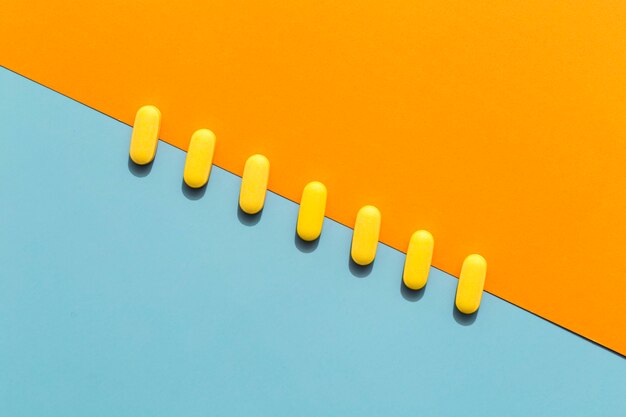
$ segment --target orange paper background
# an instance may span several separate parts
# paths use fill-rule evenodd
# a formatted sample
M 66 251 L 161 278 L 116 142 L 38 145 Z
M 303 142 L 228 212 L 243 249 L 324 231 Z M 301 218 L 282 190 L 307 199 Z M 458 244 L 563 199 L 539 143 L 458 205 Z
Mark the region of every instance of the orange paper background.
M 378 205 L 383 215 L 382 241 L 403 251 L 413 230 L 425 227 L 435 235 L 434 265 L 456 275 L 465 256 L 476 251 L 489 260 L 486 290 L 626 355 L 626 36 L 626 2 L 619 0 L 574 1 L 538 0 L 307 1 L 123 1 L 92 2 L 4 0 L 0 17 L 0 64 L 130 124 L 139 105 L 156 104 L 163 113 L 162 138 L 184 150 L 194 129 L 206 127 L 217 133 L 216 164 L 240 175 L 246 157 L 259 151 L 272 162 L 270 189 L 297 202 L 306 181 L 321 180 L 329 187 L 328 216 L 350 226 L 360 205 Z

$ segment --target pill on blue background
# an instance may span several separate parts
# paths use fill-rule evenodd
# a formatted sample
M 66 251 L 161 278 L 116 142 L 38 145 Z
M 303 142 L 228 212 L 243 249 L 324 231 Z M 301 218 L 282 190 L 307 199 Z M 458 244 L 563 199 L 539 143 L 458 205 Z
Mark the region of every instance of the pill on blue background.
M 475 254 L 467 256 L 464 261 L 459 278 L 455 303 L 458 310 L 465 314 L 472 314 L 477 311 L 480 305 L 483 292 L 486 275 L 487 265 L 486 261 L 481 255 Z
M 413 233 L 410 240 L 406 255 L 403 276 L 403 281 L 406 286 L 413 290 L 418 290 L 424 287 L 427 282 L 432 260 L 434 244 L 433 236 L 427 230 L 420 230 Z
M 147 105 L 142 107 L 137 111 L 133 127 L 130 146 L 130 157 L 135 164 L 142 165 L 146 165 L 153 161 L 157 149 L 159 132 L 160 128 L 161 113 L 155 106 Z
M 322 230 L 325 212 L 327 196 L 327 188 L 320 182 L 314 181 L 309 183 L 304 187 L 300 204 L 297 223 L 297 233 L 300 238 L 306 241 L 312 241 L 316 239 L 320 236 Z
M 243 173 L 240 192 L 239 203 L 241 210 L 248 214 L 255 214 L 263 209 L 268 184 L 270 164 L 268 159 L 264 155 L 256 154 L 248 158 L 245 165 Z
M 204 186 L 208 181 L 212 165 L 216 140 L 215 134 L 211 131 L 207 129 L 201 129 L 194 132 L 191 138 L 187 153 L 184 171 L 184 180 L 187 185 L 192 188 L 199 188 Z
M 381 222 L 381 213 L 376 207 L 367 205 L 361 208 L 357 214 L 353 234 L 351 252 L 351 256 L 354 262 L 360 265 L 367 265 L 374 261 L 377 249 Z

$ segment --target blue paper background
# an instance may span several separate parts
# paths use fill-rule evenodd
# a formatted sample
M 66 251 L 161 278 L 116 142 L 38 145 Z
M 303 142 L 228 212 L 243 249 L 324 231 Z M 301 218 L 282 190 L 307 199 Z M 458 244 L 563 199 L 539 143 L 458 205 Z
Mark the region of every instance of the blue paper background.
M 294 237 L 298 205 L 269 192 L 263 214 L 252 218 L 237 211 L 239 178 L 214 166 L 207 189 L 195 193 L 181 185 L 185 153 L 161 142 L 154 165 L 143 170 L 128 163 L 129 127 L 6 70 L 0 70 L 0 416 L 371 416 L 626 416 L 626 359 L 486 293 L 478 316 L 468 319 L 453 312 L 456 279 L 433 268 L 427 288 L 416 295 L 401 288 L 404 255 L 381 244 L 373 269 L 358 268 L 349 263 L 350 229 L 326 219 L 319 243 L 307 246 Z

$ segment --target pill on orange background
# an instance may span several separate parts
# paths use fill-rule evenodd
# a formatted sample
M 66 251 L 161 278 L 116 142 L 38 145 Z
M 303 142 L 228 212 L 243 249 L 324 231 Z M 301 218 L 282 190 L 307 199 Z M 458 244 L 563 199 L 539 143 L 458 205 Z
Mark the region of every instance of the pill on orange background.
M 255 214 L 262 210 L 263 208 L 266 195 L 269 176 L 270 164 L 268 159 L 264 155 L 257 154 L 249 157 L 245 165 L 241 185 L 239 203 L 241 210 L 248 214 Z
M 413 233 L 410 240 L 406 255 L 403 276 L 403 281 L 407 288 L 418 290 L 424 287 L 427 282 L 430 270 L 433 253 L 434 243 L 433 237 L 427 230 L 420 230 Z
M 309 183 L 304 187 L 300 204 L 297 225 L 297 233 L 300 238 L 306 241 L 312 241 L 316 239 L 320 236 L 322 230 L 325 212 L 327 196 L 327 188 L 320 182 L 314 181 Z
M 130 157 L 135 164 L 142 165 L 146 165 L 153 161 L 157 149 L 159 132 L 160 128 L 161 113 L 155 106 L 147 105 L 142 107 L 137 111 L 133 127 L 130 146 Z
M 207 129 L 200 129 L 193 134 L 190 141 L 187 153 L 184 171 L 184 181 L 189 187 L 196 188 L 203 187 L 208 181 L 212 165 L 216 139 L 215 134 L 211 131 Z
M 361 208 L 357 214 L 353 234 L 351 252 L 351 256 L 354 262 L 360 265 L 367 265 L 374 261 L 377 249 L 381 222 L 381 213 L 376 207 L 367 205 Z
M 487 265 L 486 261 L 481 255 L 475 254 L 467 256 L 464 261 L 459 278 L 455 303 L 459 311 L 465 314 L 471 314 L 477 311 L 480 305 L 483 292 L 486 275 Z

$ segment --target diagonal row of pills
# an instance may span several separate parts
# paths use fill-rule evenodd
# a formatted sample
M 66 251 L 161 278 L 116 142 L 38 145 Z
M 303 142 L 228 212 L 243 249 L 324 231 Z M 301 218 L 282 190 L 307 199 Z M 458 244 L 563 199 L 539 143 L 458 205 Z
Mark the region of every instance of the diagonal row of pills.
M 244 165 L 239 198 L 239 205 L 242 211 L 251 215 L 258 213 L 263 209 L 267 191 L 270 169 L 270 162 L 265 156 L 257 154 L 249 157 Z M 136 115 L 130 146 L 130 157 L 135 164 L 144 165 L 151 163 L 156 155 L 161 118 L 161 113 L 156 107 L 148 105 L 140 108 Z M 192 136 L 188 148 L 183 176 L 185 183 L 192 188 L 200 188 L 205 186 L 209 179 L 216 142 L 216 135 L 208 129 L 199 129 Z M 328 191 L 322 182 L 312 181 L 304 187 L 300 204 L 296 230 L 299 237 L 307 241 L 313 241 L 321 237 Z M 413 233 L 410 239 L 406 254 L 403 276 L 403 282 L 410 290 L 419 290 L 426 285 L 430 271 L 434 247 L 434 238 L 428 231 L 420 230 Z M 357 264 L 364 266 L 372 263 L 376 256 L 381 224 L 381 213 L 376 207 L 369 205 L 361 208 L 357 214 L 353 232 L 351 251 L 352 260 Z M 485 259 L 476 253 L 465 258 L 462 267 L 457 288 L 455 303 L 459 311 L 466 314 L 471 314 L 477 311 L 480 305 L 485 282 L 487 265 Z

